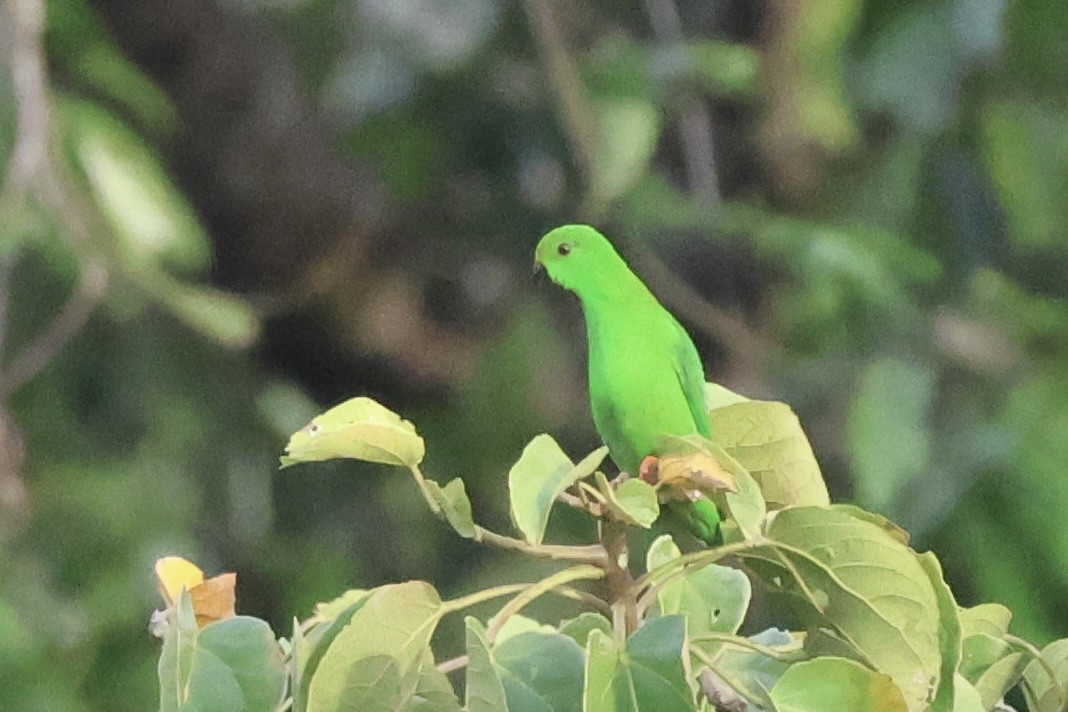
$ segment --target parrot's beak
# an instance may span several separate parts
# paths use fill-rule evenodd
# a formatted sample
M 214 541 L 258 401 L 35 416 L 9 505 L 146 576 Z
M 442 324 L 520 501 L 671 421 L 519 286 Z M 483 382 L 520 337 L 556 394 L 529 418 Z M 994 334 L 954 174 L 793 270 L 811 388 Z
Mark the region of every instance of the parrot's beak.
M 535 257 L 533 267 L 533 274 L 536 276 L 540 275 L 545 272 L 544 266 L 540 260 L 536 255 Z

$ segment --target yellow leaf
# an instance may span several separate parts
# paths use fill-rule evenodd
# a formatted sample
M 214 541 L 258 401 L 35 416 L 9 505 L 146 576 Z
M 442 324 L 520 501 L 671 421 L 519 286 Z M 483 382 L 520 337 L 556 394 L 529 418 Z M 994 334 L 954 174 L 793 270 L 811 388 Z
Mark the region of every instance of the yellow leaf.
M 198 625 L 202 627 L 214 621 L 235 616 L 235 603 L 236 573 L 227 573 L 205 580 L 203 571 L 193 563 L 181 557 L 170 556 L 156 560 L 155 573 L 160 592 L 168 608 L 173 608 L 183 588 L 188 591 L 192 602 Z
M 682 455 L 671 455 L 660 458 L 658 469 L 660 482 L 679 485 L 686 484 L 704 491 L 737 491 L 736 476 L 724 468 L 712 455 L 702 452 L 693 452 Z

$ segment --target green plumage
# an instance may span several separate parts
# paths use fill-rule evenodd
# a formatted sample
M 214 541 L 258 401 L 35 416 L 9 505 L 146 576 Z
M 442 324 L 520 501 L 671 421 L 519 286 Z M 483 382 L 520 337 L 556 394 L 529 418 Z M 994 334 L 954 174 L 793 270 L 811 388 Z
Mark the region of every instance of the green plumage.
M 543 237 L 536 248 L 535 262 L 543 267 L 554 282 L 578 295 L 587 324 L 590 399 L 594 423 L 616 466 L 635 476 L 644 456 L 659 455 L 657 444 L 663 435 L 711 434 L 703 394 L 705 380 L 701 360 L 688 334 L 636 276 L 606 238 L 589 226 L 567 225 L 554 229 Z M 691 531 L 702 540 L 711 541 L 717 532 L 719 517 L 715 507 L 706 499 L 676 509 Z

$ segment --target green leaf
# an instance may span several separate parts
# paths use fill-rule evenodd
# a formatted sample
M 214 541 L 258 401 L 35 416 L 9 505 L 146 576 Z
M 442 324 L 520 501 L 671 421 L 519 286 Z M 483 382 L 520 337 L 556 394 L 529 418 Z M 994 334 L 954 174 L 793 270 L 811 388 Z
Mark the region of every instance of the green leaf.
M 712 452 L 719 463 L 734 476 L 737 491 L 720 493 L 716 499 L 722 499 L 722 509 L 727 515 L 728 519 L 723 523 L 722 528 L 725 542 L 736 539 L 732 534 L 732 524 L 743 539 L 752 540 L 759 537 L 767 515 L 765 500 L 758 484 L 748 471 L 718 445 L 713 445 Z
M 485 627 L 473 617 L 466 617 L 466 648 L 469 659 L 466 676 L 466 690 L 465 695 L 466 707 L 469 712 L 509 712 L 503 683 L 499 672 L 493 662 L 489 647 L 485 640 Z
M 709 418 L 713 441 L 735 459 L 757 482 L 770 511 L 792 505 L 829 505 L 829 497 L 818 463 L 797 417 L 786 403 L 748 400 L 731 403 L 723 394 L 710 394 L 706 386 L 706 403 L 710 403 Z
M 979 692 L 969 681 L 959 674 L 956 674 L 953 679 L 954 694 L 952 712 L 984 712 L 993 708 L 998 700 L 986 705 Z
M 646 171 L 655 151 L 660 131 L 660 112 L 651 102 L 632 97 L 623 97 L 601 101 L 596 108 L 598 128 L 598 141 L 591 171 L 590 195 L 600 204 L 610 203 L 623 195 L 634 186 Z
M 848 439 L 858 498 L 865 507 L 878 511 L 892 511 L 896 502 L 894 498 L 915 478 L 925 474 L 930 460 L 930 440 L 928 420 L 934 389 L 934 375 L 929 367 L 909 361 L 891 358 L 872 362 L 862 376 L 848 420 Z
M 942 605 L 924 566 L 912 551 L 877 526 L 835 509 L 812 507 L 783 509 L 776 513 L 767 527 L 768 543 L 741 554 L 759 575 L 778 588 L 799 594 L 810 605 L 808 627 L 831 629 L 877 671 L 891 676 L 901 691 L 911 710 L 925 710 L 939 685 L 942 669 L 944 633 L 940 625 Z
M 1062 712 L 1068 703 L 1065 696 L 1068 685 L 1068 637 L 1051 642 L 1041 652 L 1041 656 L 1054 673 L 1055 678 L 1051 679 L 1045 668 L 1036 660 L 1032 660 L 1025 670 L 1024 677 L 1026 684 L 1023 688 L 1029 709 L 1033 712 Z
M 285 691 L 286 672 L 280 647 L 268 625 L 262 620 L 245 616 L 236 616 L 210 624 L 198 631 L 188 593 L 183 590 L 178 603 L 179 610 L 186 608 L 186 614 L 172 613 L 165 635 L 159 664 L 160 712 L 196 712 L 200 710 L 224 709 L 239 712 L 272 712 L 281 701 Z
M 587 644 L 586 683 L 583 712 L 638 712 L 642 710 L 656 710 L 660 712 L 692 712 L 695 706 L 687 678 L 683 653 L 686 640 L 685 621 L 680 615 L 649 620 L 629 638 L 623 651 L 611 637 L 599 631 L 591 631 Z
M 493 651 L 493 659 L 499 670 L 506 695 L 508 711 L 513 712 L 537 711 L 554 712 L 581 712 L 585 662 L 582 648 L 570 637 L 554 632 L 533 631 L 515 635 L 497 644 Z
M 476 531 L 472 515 L 472 507 L 466 492 L 463 480 L 458 477 L 452 480 L 442 487 L 432 480 L 426 480 L 425 485 L 430 496 L 437 504 L 446 520 L 458 534 L 466 538 L 472 539 L 476 538 Z
M 136 277 L 137 284 L 154 297 L 165 307 L 191 328 L 230 348 L 243 348 L 252 344 L 260 333 L 260 323 L 251 306 L 241 298 L 223 291 L 199 285 L 192 285 L 180 282 L 157 270 L 146 270 L 146 274 Z
M 712 563 L 674 577 L 662 585 L 657 594 L 660 615 L 682 614 L 687 617 L 690 640 L 709 632 L 734 634 L 738 630 L 747 612 L 751 596 L 751 587 L 748 577 L 740 570 Z M 681 552 L 669 535 L 662 535 L 655 540 L 647 552 L 647 569 L 651 570 L 681 557 Z M 700 642 L 700 646 L 707 650 L 719 649 L 720 643 Z
M 906 712 L 908 708 L 900 691 L 889 676 L 872 671 L 851 660 L 832 657 L 822 657 L 792 665 L 779 679 L 769 693 L 777 712 L 824 712 L 831 709 L 837 712 L 869 712 L 874 709 L 883 712 Z
M 412 424 L 368 397 L 356 397 L 339 404 L 313 419 L 309 424 L 292 435 L 286 447 L 286 455 L 281 458 L 282 467 L 304 462 L 320 461 L 341 458 L 348 458 L 397 466 L 415 467 L 423 460 L 426 446 Z
M 961 659 L 962 644 L 959 608 L 948 586 L 945 582 L 940 563 L 932 552 L 926 552 L 915 557 L 927 575 L 936 598 L 938 609 L 938 636 L 941 661 L 939 681 L 927 712 L 949 712 L 954 709 L 956 703 L 955 678 Z
M 158 157 L 139 136 L 108 111 L 93 103 L 62 97 L 56 106 L 60 124 L 65 125 L 67 143 L 85 175 L 97 206 L 119 241 L 120 255 L 134 272 L 147 266 L 165 265 L 187 273 L 198 273 L 210 264 L 210 242 L 182 193 L 171 180 Z
M 576 641 L 584 650 L 590 634 L 593 630 L 599 630 L 604 633 L 610 635 L 612 631 L 611 622 L 601 614 L 587 611 L 579 614 L 577 617 L 560 622 L 559 632 Z
M 312 676 L 308 689 L 307 712 L 336 712 L 378 709 L 395 709 L 413 699 L 420 676 L 420 666 L 441 613 L 441 601 L 433 587 L 424 582 L 414 581 L 374 589 L 329 646 Z
M 656 488 L 639 479 L 627 479 L 614 489 L 603 473 L 597 472 L 595 478 L 598 488 L 604 496 L 607 509 L 617 520 L 633 525 L 650 528 L 659 516 L 660 511 Z
M 963 647 L 960 674 L 973 685 L 982 700 L 984 709 L 989 709 L 1020 681 L 1029 662 L 1028 656 L 1024 653 L 1016 650 L 1004 640 L 982 633 L 976 633 L 963 640 Z
M 748 398 L 732 391 L 719 384 L 712 382 L 706 382 L 704 389 L 705 410 L 711 411 L 739 403 L 749 402 Z
M 525 448 L 519 459 L 509 472 L 508 481 L 510 497 L 511 514 L 514 522 L 529 543 L 541 544 L 551 509 L 558 496 L 574 483 L 592 474 L 607 455 L 607 447 L 599 448 L 575 465 L 554 440 L 546 433 L 535 437 Z
M 960 609 L 959 616 L 961 625 L 962 637 L 966 639 L 973 635 L 981 633 L 996 637 L 1000 637 L 1007 633 L 1012 616 L 1012 612 L 1006 607 L 1000 604 L 991 603 L 977 605 L 973 607 Z
M 293 641 L 293 657 L 295 668 L 293 693 L 293 712 L 303 712 L 307 709 L 308 691 L 312 679 L 319 664 L 336 637 L 349 623 L 352 617 L 366 602 L 371 592 L 360 589 L 351 589 L 332 601 L 316 604 L 316 617 L 322 620 L 299 638 L 295 634 Z

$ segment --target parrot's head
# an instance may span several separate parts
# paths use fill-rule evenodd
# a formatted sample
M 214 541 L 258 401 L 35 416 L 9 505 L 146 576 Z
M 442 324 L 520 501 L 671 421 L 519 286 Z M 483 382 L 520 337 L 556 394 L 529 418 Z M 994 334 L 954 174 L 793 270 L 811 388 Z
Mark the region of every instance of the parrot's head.
M 582 298 L 591 296 L 622 275 L 630 274 L 629 268 L 609 241 L 595 229 L 586 225 L 566 225 L 553 229 L 541 238 L 535 250 L 535 270 L 543 269 L 552 281 Z

